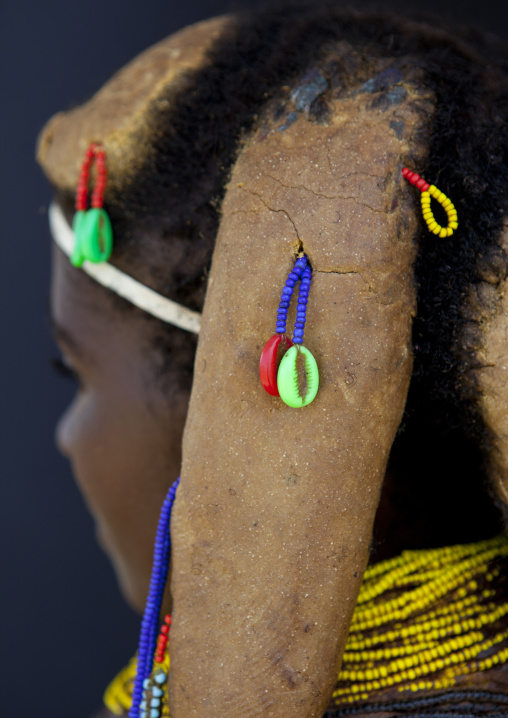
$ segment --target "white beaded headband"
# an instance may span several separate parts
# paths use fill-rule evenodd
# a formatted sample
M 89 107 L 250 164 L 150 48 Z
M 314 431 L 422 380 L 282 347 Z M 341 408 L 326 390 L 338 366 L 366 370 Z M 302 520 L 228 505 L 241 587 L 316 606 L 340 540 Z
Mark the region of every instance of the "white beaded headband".
M 142 310 L 163 321 L 195 334 L 199 334 L 201 323 L 201 314 L 191 310 L 159 294 L 118 269 L 106 261 L 98 264 L 85 260 L 80 268 L 100 284 L 114 292 Z M 66 255 L 70 257 L 75 245 L 75 236 L 58 203 L 54 202 L 49 207 L 49 221 L 51 234 L 55 242 Z

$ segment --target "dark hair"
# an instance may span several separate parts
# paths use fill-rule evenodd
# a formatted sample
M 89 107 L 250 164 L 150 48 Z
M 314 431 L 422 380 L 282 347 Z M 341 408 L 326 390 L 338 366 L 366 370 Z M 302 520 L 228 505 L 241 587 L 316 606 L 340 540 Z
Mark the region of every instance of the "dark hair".
M 434 542 L 467 538 L 457 534 L 450 513 L 461 513 L 470 533 L 486 531 L 479 514 L 492 522 L 487 500 L 478 495 L 478 475 L 484 454 L 491 447 L 491 438 L 482 420 L 475 371 L 479 362 L 481 308 L 471 311 L 468 299 L 482 281 L 497 285 L 506 277 L 507 261 L 499 242 L 508 203 L 507 142 L 508 105 L 507 54 L 496 40 L 474 31 L 451 32 L 440 22 L 345 10 L 333 2 L 314 1 L 271 3 L 239 14 L 210 51 L 207 66 L 187 76 L 178 89 L 169 88 L 170 104 L 161 96 L 150 109 L 147 124 L 153 138 L 154 152 L 120 194 L 106 197 L 121 252 L 130 253 L 144 231 L 156 231 L 161 240 L 180 241 L 194 260 L 159 281 L 161 292 L 194 309 L 201 309 L 227 178 L 244 139 L 261 122 L 266 108 L 284 107 L 288 100 L 287 86 L 315 67 L 327 78 L 328 89 L 308 107 L 310 119 L 326 121 L 327 101 L 371 78 L 371 90 L 379 99 L 397 83 L 397 76 L 370 78 L 374 58 L 415 64 L 422 71 L 421 84 L 436 96 L 436 108 L 428 122 L 429 154 L 423 173 L 451 196 L 458 210 L 461 227 L 449 241 L 429 241 L 424 226 L 417 238 L 419 249 L 415 267 L 418 307 L 413 333 L 415 364 L 405 418 L 392 455 L 392 467 L 434 501 L 437 489 L 443 511 L 436 513 L 428 498 L 419 504 L 444 525 Z M 180 351 L 180 367 L 187 371 L 185 381 L 190 386 L 195 339 L 174 328 L 160 328 L 157 333 Z M 443 498 L 443 474 L 454 498 L 449 505 Z M 336 51 L 338 43 L 351 47 L 355 58 Z M 467 484 L 467 492 L 452 489 Z M 406 501 L 414 503 L 414 493 Z

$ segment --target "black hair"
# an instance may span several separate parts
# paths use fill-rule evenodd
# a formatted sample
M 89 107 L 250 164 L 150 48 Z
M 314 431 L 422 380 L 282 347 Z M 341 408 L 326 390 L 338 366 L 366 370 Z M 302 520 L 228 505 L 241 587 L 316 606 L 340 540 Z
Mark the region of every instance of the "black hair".
M 210 51 L 207 64 L 154 101 L 148 115 L 148 129 L 153 139 L 153 153 L 118 194 L 107 195 L 107 206 L 122 253 L 133 252 L 142 231 L 156 231 L 162 240 L 181 241 L 198 260 L 162 279 L 161 292 L 198 311 L 204 299 L 206 276 L 220 219 L 220 209 L 230 171 L 244 140 L 259 124 L 267 107 L 286 100 L 285 89 L 311 68 L 320 67 L 336 96 L 355 83 L 367 80 L 372 58 L 407 59 L 422 70 L 421 84 L 435 95 L 435 111 L 428 119 L 429 153 L 423 174 L 454 200 L 460 219 L 460 229 L 447 241 L 429 241 L 425 227 L 416 239 L 419 249 L 414 269 L 419 309 L 413 327 L 414 369 L 404 421 L 392 453 L 391 469 L 430 498 L 422 502 L 422 521 L 429 525 L 428 511 L 434 512 L 437 494 L 441 509 L 434 516 L 435 530 L 418 532 L 432 543 L 473 538 L 495 524 L 489 504 L 477 484 L 484 455 L 490 451 L 492 439 L 482 419 L 476 377 L 483 311 L 471 311 L 469 299 L 484 281 L 497 286 L 507 275 L 507 258 L 499 243 L 508 204 L 508 86 L 507 79 L 508 57 L 500 43 L 473 30 L 450 31 L 438 21 L 345 10 L 335 2 L 295 1 L 272 3 L 238 14 Z M 187 378 L 190 383 L 194 339 L 170 327 L 163 334 L 179 347 L 187 347 Z M 336 52 L 334 63 L 325 63 L 338 43 L 345 43 L 356 52 L 356 65 Z M 310 108 L 311 120 L 326 121 L 326 94 Z M 456 514 L 462 515 L 463 535 L 456 531 Z M 404 500 L 416 510 L 415 493 L 410 493 Z M 447 485 L 454 500 L 446 502 L 442 486 Z M 373 89 L 382 94 L 382 82 Z

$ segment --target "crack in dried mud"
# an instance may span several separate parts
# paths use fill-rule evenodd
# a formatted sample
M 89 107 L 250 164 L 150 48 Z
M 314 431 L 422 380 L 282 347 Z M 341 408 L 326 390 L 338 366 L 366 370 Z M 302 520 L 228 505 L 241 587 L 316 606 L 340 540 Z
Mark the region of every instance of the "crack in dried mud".
M 271 212 L 284 214 L 292 225 L 298 244 L 295 248 L 295 256 L 302 253 L 307 253 L 304 243 L 299 234 L 296 223 L 292 218 L 288 211 L 281 208 L 278 209 L 271 206 L 259 192 L 242 186 L 241 189 L 258 198 L 261 202 L 263 206 L 255 209 L 241 210 L 236 210 L 229 213 L 229 216 L 259 212 L 264 208 Z M 329 273 L 341 275 L 358 275 L 367 287 L 370 293 L 377 295 L 378 293 L 373 287 L 371 283 L 366 279 L 363 273 L 357 270 L 333 268 L 331 269 L 318 269 L 313 263 L 312 268 L 313 272 L 326 274 Z M 385 210 L 377 210 L 367 205 L 360 202 L 353 197 L 329 196 L 317 193 L 302 185 L 291 187 L 268 175 L 271 179 L 285 188 L 294 189 L 303 189 L 317 196 L 321 196 L 330 199 L 351 199 L 358 204 L 366 207 L 374 212 L 386 214 Z M 378 178 L 376 174 L 367 176 Z M 366 173 L 351 173 L 354 174 L 368 174 Z M 394 302 L 389 302 L 388 305 L 392 304 Z M 378 303 L 385 304 L 383 301 Z
M 363 275 L 362 273 L 356 270 L 350 270 L 328 269 L 316 269 L 313 265 L 312 271 L 317 273 L 330 274 L 328 273 L 343 275 L 358 275 L 367 286 L 369 292 L 376 294 L 376 292 L 368 281 Z
M 350 200 L 354 202 L 358 205 L 366 208 L 376 213 L 387 214 L 387 210 L 376 209 L 366 203 L 362 202 L 353 196 L 341 195 L 332 195 L 330 196 L 323 193 L 317 192 L 303 185 L 298 185 L 294 186 L 285 184 L 280 180 L 268 174 L 266 176 L 278 184 L 286 189 L 303 190 L 309 192 L 315 196 L 331 200 L 339 199 L 345 201 Z M 376 177 L 376 179 L 380 179 L 378 176 L 368 175 L 366 176 Z M 367 174 L 365 173 L 355 173 L 358 174 Z

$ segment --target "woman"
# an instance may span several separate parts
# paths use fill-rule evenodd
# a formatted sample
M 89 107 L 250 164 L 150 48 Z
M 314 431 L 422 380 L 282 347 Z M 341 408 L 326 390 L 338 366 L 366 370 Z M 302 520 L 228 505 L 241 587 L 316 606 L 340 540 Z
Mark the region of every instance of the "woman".
M 95 161 L 96 207 L 103 202 L 115 230 L 110 265 L 179 305 L 177 312 L 192 321 L 203 310 L 198 348 L 194 334 L 153 318 L 141 301 L 126 302 L 88 276 L 87 253 L 55 251 L 52 296 L 53 325 L 65 366 L 79 377 L 80 389 L 57 429 L 59 448 L 68 456 L 128 602 L 142 611 L 150 577 L 154 531 L 164 495 L 182 468 L 171 520 L 171 575 L 160 618 L 172 610 L 169 704 L 172 716 L 309 716 L 340 715 L 348 705 L 368 716 L 384 701 L 385 714 L 467 704 L 468 710 L 502 709 L 506 639 L 503 540 L 382 563 L 372 570 L 353 616 L 367 561 L 382 484 L 386 477 L 378 519 L 377 558 L 391 558 L 405 548 L 424 548 L 491 537 L 497 524 L 479 488 L 481 460 L 486 459 L 492 488 L 502 505 L 506 497 L 505 342 L 503 218 L 506 211 L 506 56 L 478 36 L 454 38 L 441 28 L 395 18 L 342 12 L 330 4 L 291 3 L 245 15 L 219 18 L 187 29 L 151 48 L 120 72 L 84 106 L 52 118 L 40 137 L 39 160 L 56 189 L 58 208 L 53 230 L 58 244 L 72 222 L 77 186 L 79 210 L 86 210 L 89 171 Z M 310 405 L 294 410 L 259 385 L 259 356 L 272 332 L 282 284 L 298 259 L 310 282 L 305 342 L 319 363 L 319 393 Z M 449 213 L 451 236 L 436 240 L 421 221 L 415 189 L 402 176 L 403 165 L 435 182 L 456 204 L 460 227 Z M 109 707 L 121 711 L 123 685 Z M 349 630 L 350 637 L 340 681 L 336 683 Z M 375 584 L 376 572 L 391 579 Z M 414 703 L 414 692 L 430 703 Z

